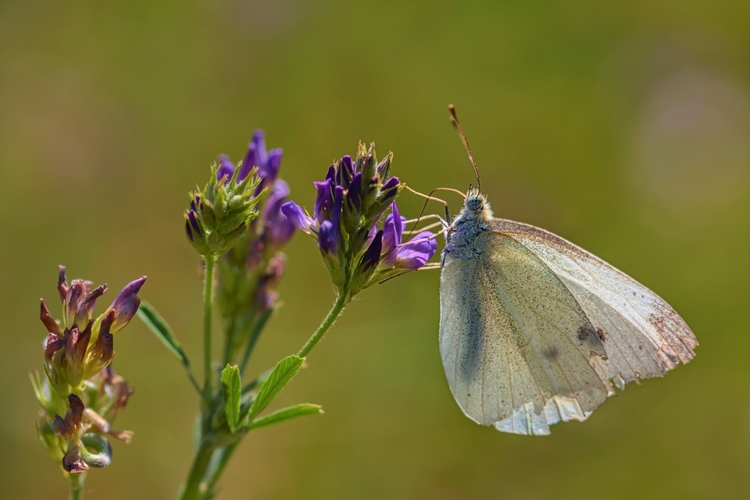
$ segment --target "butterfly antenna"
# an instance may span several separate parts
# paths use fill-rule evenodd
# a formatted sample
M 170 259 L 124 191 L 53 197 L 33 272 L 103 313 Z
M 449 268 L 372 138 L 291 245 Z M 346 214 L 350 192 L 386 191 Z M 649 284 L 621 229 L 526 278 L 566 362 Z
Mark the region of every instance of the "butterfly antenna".
M 451 122 L 458 133 L 464 145 L 470 161 L 473 167 L 475 173 L 477 184 L 477 189 L 481 192 L 481 185 L 479 172 L 472 152 L 465 134 L 461 126 L 456 114 L 455 108 L 453 104 L 449 104 L 448 106 L 451 116 Z

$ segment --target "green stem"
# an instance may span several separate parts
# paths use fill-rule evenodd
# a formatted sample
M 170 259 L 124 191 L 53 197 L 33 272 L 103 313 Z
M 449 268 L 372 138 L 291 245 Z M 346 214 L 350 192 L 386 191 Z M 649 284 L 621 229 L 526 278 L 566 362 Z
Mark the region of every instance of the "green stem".
M 340 291 L 332 308 L 317 329 L 300 350 L 297 355 L 304 358 L 315 346 L 334 323 L 336 319 L 340 316 L 347 302 L 347 293 Z M 240 440 L 223 448 L 216 450 L 217 458 L 217 464 L 214 470 L 209 471 L 209 476 L 206 480 L 207 487 L 207 491 L 211 491 L 218 481 L 232 455 L 239 444 Z M 259 376 L 242 389 L 244 395 L 258 385 L 262 384 L 272 371 L 270 369 Z M 246 357 L 243 361 L 243 367 L 249 357 L 246 350 Z M 248 350 L 252 351 L 252 347 Z
M 182 491 L 180 495 L 180 500 L 201 500 L 207 491 L 206 484 L 203 480 L 214 450 L 214 446 L 204 439 L 199 447 L 193 460 L 187 480 L 183 487 Z
M 213 378 L 212 359 L 212 337 L 211 333 L 212 327 L 213 290 L 214 272 L 216 257 L 211 255 L 205 257 L 204 300 L 204 320 L 203 324 L 204 342 L 204 374 L 203 401 L 204 415 L 209 409 L 213 392 L 212 383 Z
M 214 468 L 208 471 L 206 481 L 206 491 L 213 491 L 215 488 L 225 468 L 234 452 L 242 439 L 238 439 L 237 441 L 225 447 L 215 450 L 213 455 L 212 462 L 216 464 Z
M 83 496 L 83 485 L 85 477 L 85 473 L 72 473 L 68 474 L 70 494 L 70 500 L 82 500 Z
M 326 317 L 317 329 L 297 354 L 300 357 L 306 357 L 308 353 L 312 350 L 334 323 L 343 311 L 344 308 L 347 303 L 347 292 L 339 291 L 336 301 Z
M 262 313 L 253 325 L 243 356 L 240 367 L 240 372 L 244 373 L 252 353 L 259 337 L 270 317 L 273 314 L 274 308 L 272 307 Z

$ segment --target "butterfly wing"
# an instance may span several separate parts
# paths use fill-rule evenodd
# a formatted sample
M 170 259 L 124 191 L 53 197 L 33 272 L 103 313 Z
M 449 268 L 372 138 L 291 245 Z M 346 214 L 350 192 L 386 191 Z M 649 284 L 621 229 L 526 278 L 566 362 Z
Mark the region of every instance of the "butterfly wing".
M 494 219 L 492 229 L 516 240 L 546 263 L 564 283 L 576 299 L 602 337 L 607 356 L 605 360 L 594 360 L 594 366 L 602 378 L 620 388 L 632 380 L 662 376 L 681 362 L 687 364 L 694 356 L 694 350 L 699 343 L 683 319 L 658 295 L 607 263 L 562 238 L 536 227 L 503 219 Z
M 549 434 L 549 425 L 561 421 L 585 419 L 611 392 L 590 360 L 606 358 L 605 349 L 590 320 L 573 295 L 546 263 L 512 237 L 486 232 L 479 235 L 474 243 L 477 254 L 475 258 L 457 259 L 447 254 L 441 277 L 441 304 L 440 349 L 446 375 L 453 395 L 466 415 L 480 424 L 493 425 L 500 430 L 521 434 Z

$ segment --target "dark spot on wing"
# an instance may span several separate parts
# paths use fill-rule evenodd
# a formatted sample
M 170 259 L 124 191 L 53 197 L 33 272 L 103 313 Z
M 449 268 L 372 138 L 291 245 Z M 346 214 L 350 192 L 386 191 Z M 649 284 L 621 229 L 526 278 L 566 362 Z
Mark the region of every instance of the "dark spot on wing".
M 579 341 L 584 342 L 593 336 L 597 335 L 597 331 L 592 325 L 587 323 L 587 324 L 583 325 L 578 329 L 577 333 L 577 337 Z
M 559 356 L 559 350 L 554 346 L 552 346 L 548 348 L 543 350 L 542 353 L 547 359 L 554 360 Z

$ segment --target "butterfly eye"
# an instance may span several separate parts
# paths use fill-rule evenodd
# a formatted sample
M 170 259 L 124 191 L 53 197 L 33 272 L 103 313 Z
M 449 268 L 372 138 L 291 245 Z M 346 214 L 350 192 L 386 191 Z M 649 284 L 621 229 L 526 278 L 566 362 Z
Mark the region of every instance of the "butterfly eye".
M 466 207 L 470 210 L 474 211 L 478 210 L 482 208 L 484 204 L 484 200 L 479 196 L 475 195 L 472 195 L 467 198 L 466 203 Z

